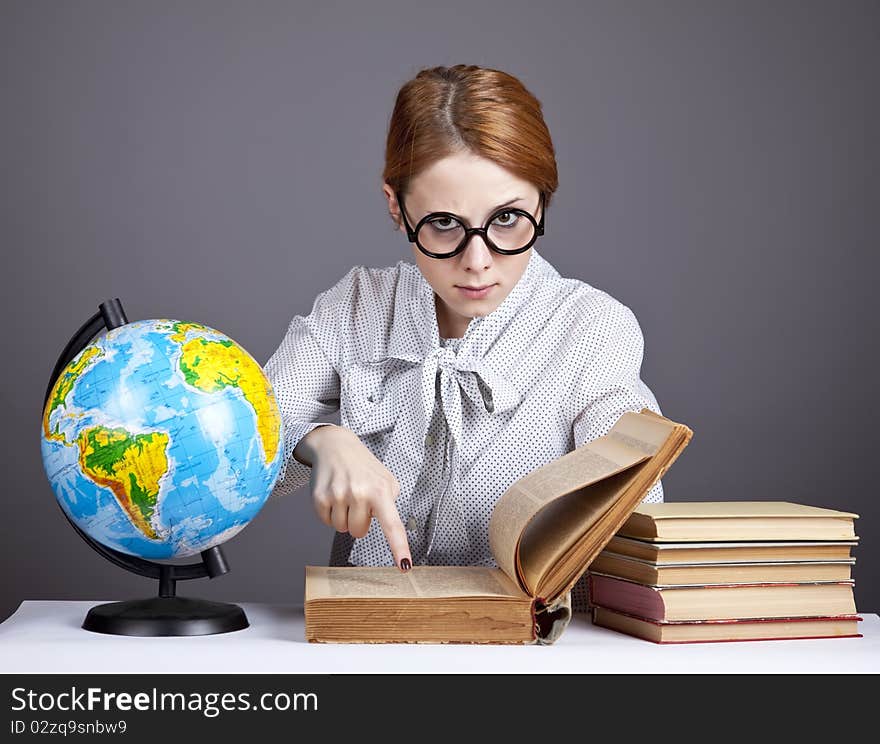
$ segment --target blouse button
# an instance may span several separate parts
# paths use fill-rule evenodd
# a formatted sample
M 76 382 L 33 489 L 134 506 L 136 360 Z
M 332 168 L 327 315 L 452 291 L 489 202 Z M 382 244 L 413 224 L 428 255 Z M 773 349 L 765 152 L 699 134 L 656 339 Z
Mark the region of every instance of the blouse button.
M 410 516 L 407 521 L 406 526 L 408 530 L 413 531 L 417 529 L 417 522 L 414 516 Z
M 433 445 L 434 441 L 434 439 L 433 435 L 429 433 L 428 435 L 427 433 L 425 440 L 427 445 L 429 446 Z

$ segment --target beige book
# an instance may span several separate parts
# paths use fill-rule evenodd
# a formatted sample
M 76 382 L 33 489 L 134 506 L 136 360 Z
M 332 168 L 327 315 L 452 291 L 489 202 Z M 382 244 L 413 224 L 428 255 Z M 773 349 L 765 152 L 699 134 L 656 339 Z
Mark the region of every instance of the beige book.
M 863 637 L 858 631 L 858 622 L 863 619 L 856 615 L 829 617 L 791 618 L 766 618 L 746 620 L 657 622 L 602 607 L 594 606 L 592 610 L 592 624 L 658 643 L 680 643 L 833 638 Z
M 741 502 L 672 502 L 640 505 L 619 530 L 619 535 L 651 541 L 787 540 L 848 540 L 854 538 L 854 521 L 858 514 L 782 501 L 745 501 Z
M 604 549 L 590 565 L 590 570 L 640 583 L 657 586 L 666 585 L 690 585 L 748 583 L 780 583 L 834 581 L 847 581 L 851 579 L 851 569 L 856 559 L 832 561 L 792 561 L 713 563 L 655 564 L 650 562 L 616 554 Z
M 536 469 L 514 482 L 497 501 L 489 521 L 489 545 L 498 567 L 470 566 L 415 566 L 406 573 L 395 567 L 305 567 L 305 638 L 311 642 L 378 643 L 384 642 L 549 644 L 556 641 L 571 619 L 570 591 L 590 563 L 686 447 L 693 433 L 689 428 L 645 409 L 624 413 L 608 433 Z
M 848 541 L 770 541 L 679 543 L 666 543 L 652 542 L 615 535 L 607 545 L 606 549 L 617 554 L 650 561 L 656 564 L 681 563 L 747 562 L 785 560 L 810 560 L 817 561 L 850 559 L 852 547 L 858 545 L 858 537 Z

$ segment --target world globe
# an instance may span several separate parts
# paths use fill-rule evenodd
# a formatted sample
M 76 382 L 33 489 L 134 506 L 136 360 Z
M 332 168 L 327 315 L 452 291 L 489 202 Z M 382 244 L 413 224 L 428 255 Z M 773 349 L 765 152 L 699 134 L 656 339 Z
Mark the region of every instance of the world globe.
M 226 335 L 205 325 L 168 319 L 153 319 L 125 323 L 92 340 L 67 364 L 51 388 L 42 416 L 41 441 L 43 467 L 61 508 L 75 525 L 99 544 L 143 559 L 172 559 L 193 555 L 224 543 L 244 528 L 264 506 L 280 471 L 283 442 L 281 418 L 271 384 L 251 355 Z

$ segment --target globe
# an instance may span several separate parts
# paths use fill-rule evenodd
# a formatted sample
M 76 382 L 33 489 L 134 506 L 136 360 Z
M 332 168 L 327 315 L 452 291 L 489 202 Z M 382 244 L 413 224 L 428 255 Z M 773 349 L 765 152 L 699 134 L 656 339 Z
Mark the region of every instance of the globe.
M 84 533 L 102 545 L 143 559 L 171 559 L 189 556 L 222 544 L 243 529 L 263 507 L 279 474 L 282 456 L 282 423 L 271 384 L 250 354 L 226 335 L 205 325 L 168 319 L 150 319 L 123 324 L 93 339 L 67 364 L 52 387 L 42 416 L 41 445 L 44 469 L 61 508 Z

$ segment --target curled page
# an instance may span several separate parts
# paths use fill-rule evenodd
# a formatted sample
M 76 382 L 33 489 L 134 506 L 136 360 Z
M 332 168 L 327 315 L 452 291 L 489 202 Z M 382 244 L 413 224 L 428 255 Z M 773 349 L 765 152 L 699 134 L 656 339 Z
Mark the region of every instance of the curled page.
M 588 564 L 610 539 L 656 481 L 661 477 L 687 444 L 692 434 L 688 427 L 644 409 L 640 412 L 625 412 L 608 433 L 531 472 L 512 484 L 495 505 L 489 526 L 490 547 L 499 567 L 529 595 L 550 604 L 571 588 Z

